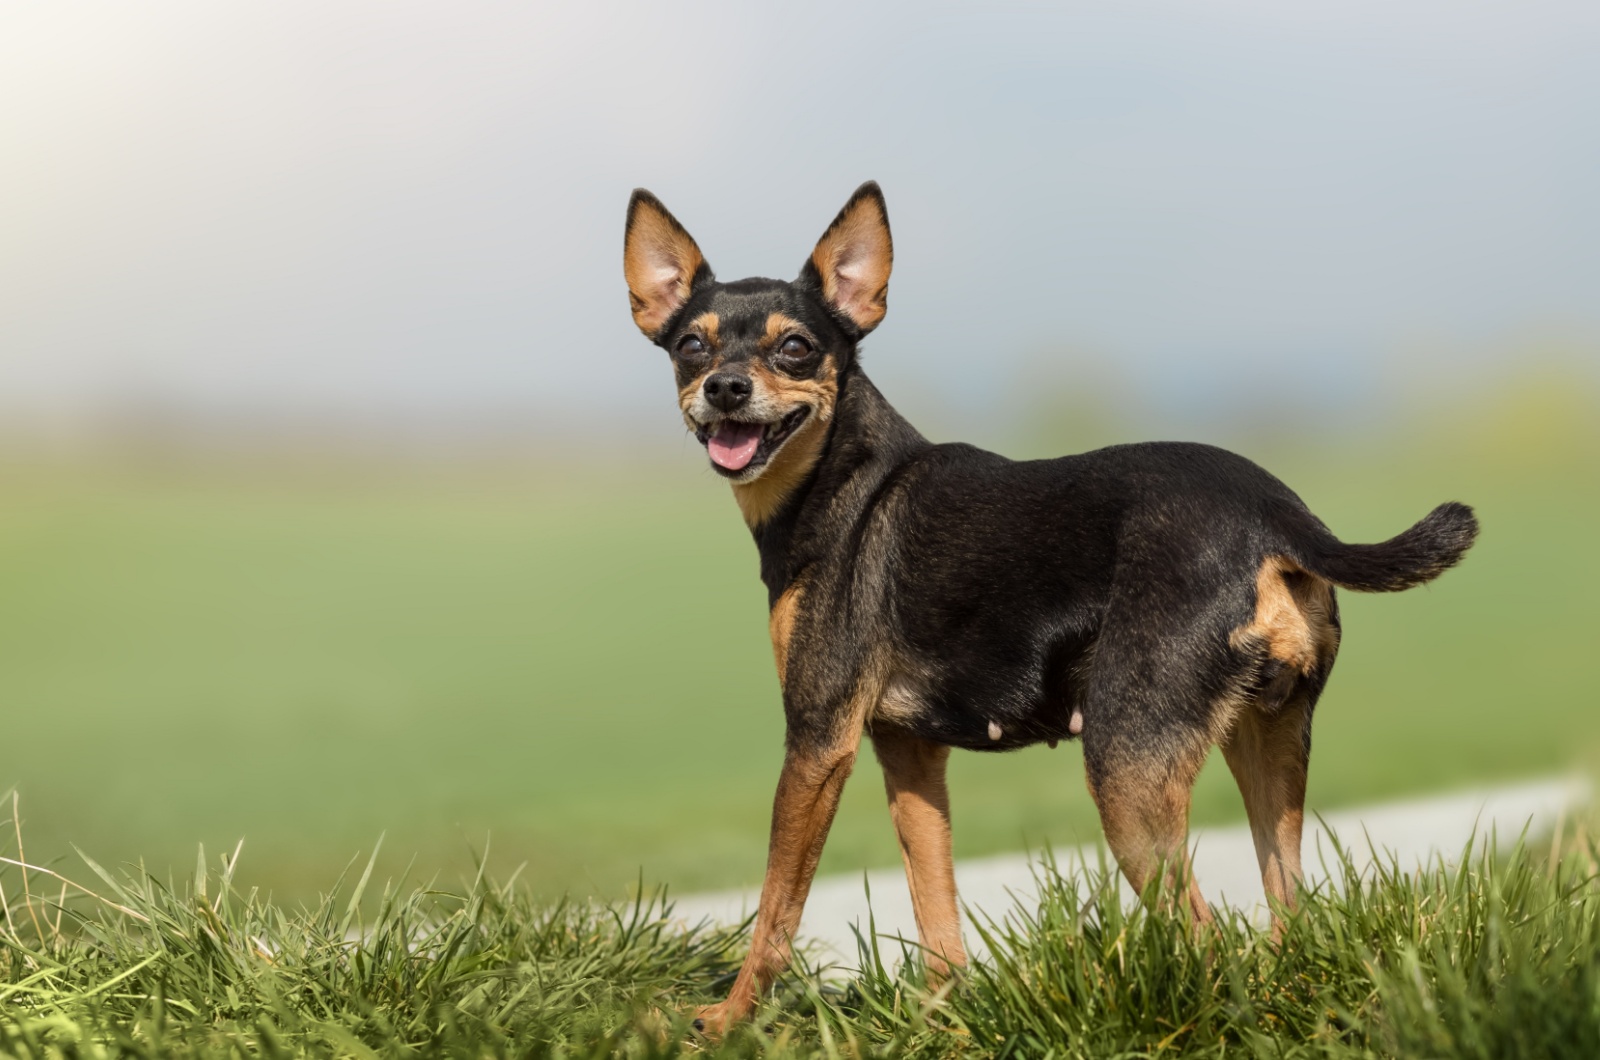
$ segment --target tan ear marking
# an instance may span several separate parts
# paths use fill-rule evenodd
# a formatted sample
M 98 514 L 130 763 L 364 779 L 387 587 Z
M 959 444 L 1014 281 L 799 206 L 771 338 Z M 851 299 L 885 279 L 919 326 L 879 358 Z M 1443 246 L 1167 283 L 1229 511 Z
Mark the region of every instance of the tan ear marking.
M 624 269 L 635 323 L 646 336 L 655 341 L 661 329 L 688 300 L 695 277 L 706 263 L 695 241 L 655 197 L 643 189 L 637 189 L 629 205 L 625 242 Z
M 869 182 L 858 189 L 816 245 L 810 260 L 820 279 L 824 300 L 856 324 L 863 334 L 877 326 L 886 313 L 887 287 L 893 260 L 892 241 L 881 191 L 875 183 Z

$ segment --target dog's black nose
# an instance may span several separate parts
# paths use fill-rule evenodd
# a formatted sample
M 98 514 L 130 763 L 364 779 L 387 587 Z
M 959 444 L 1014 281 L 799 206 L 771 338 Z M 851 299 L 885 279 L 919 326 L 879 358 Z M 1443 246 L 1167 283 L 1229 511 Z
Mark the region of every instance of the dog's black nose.
M 730 372 L 718 372 L 708 377 L 703 384 L 703 391 L 708 401 L 715 407 L 724 412 L 732 412 L 747 402 L 752 392 L 752 384 L 749 377 L 740 373 Z

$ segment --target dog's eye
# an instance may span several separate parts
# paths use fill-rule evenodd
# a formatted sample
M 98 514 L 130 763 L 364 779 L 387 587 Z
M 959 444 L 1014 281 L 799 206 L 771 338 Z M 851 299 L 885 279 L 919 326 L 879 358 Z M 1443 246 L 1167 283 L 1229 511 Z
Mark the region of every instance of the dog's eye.
M 785 340 L 779 349 L 779 353 L 785 357 L 797 360 L 804 359 L 812 353 L 812 347 L 805 340 L 797 336 L 792 336 Z
M 704 342 L 699 336 L 691 334 L 683 338 L 678 344 L 677 351 L 680 356 L 691 357 L 698 357 L 706 354 L 706 346 Z

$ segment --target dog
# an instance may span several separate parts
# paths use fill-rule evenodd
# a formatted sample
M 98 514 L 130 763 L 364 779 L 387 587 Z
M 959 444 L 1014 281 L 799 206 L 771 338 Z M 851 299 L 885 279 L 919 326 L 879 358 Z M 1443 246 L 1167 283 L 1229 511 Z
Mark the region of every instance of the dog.
M 1398 591 L 1426 582 L 1458 562 L 1478 532 L 1472 508 L 1451 501 L 1384 544 L 1344 545 L 1283 483 L 1241 456 L 1203 444 L 1143 442 L 1048 460 L 1014 461 L 966 444 L 932 444 L 894 410 L 860 367 L 860 343 L 885 317 L 893 250 L 884 197 L 871 181 L 852 194 L 793 279 L 718 281 L 694 240 L 653 194 L 639 188 L 627 207 L 624 266 L 634 324 L 671 357 L 683 419 L 731 490 L 754 539 L 770 604 L 769 628 L 786 718 L 785 755 L 774 802 L 767 866 L 749 952 L 725 1001 L 698 1011 L 694 1027 L 711 1035 L 748 1016 L 787 963 L 815 868 L 863 733 L 870 739 L 883 773 L 929 975 L 938 979 L 965 965 L 952 863 L 946 763 L 951 749 L 1002 751 L 1081 738 L 1089 789 L 1118 867 L 1139 894 L 1163 893 L 1202 925 L 1211 915 L 1187 868 L 1190 789 L 1212 745 L 1219 745 L 1242 793 L 1277 930 L 1296 899 L 1312 713 L 1332 669 L 1342 635 L 1335 590 Z

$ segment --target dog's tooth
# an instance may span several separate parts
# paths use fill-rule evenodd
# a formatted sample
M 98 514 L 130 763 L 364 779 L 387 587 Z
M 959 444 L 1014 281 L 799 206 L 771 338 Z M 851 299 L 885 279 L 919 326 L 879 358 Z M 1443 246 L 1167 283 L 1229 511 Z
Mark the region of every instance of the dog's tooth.
M 988 735 L 991 741 L 997 741 L 1001 739 L 1002 735 L 1002 730 L 999 724 L 992 720 L 988 724 Z
M 1072 713 L 1069 722 L 1069 732 L 1073 735 L 1080 735 L 1083 729 L 1083 719 L 1080 711 L 1075 709 Z

